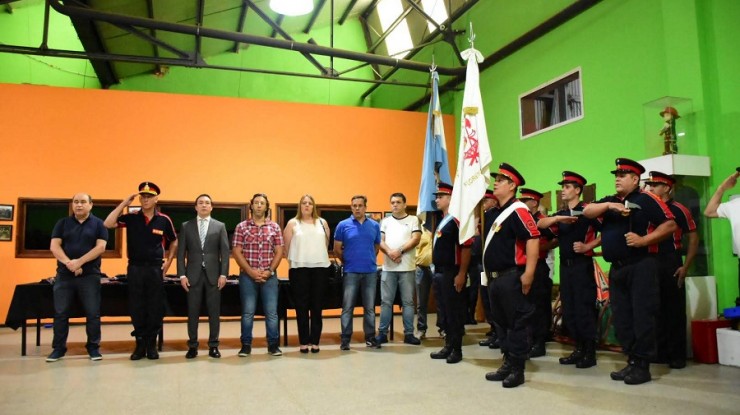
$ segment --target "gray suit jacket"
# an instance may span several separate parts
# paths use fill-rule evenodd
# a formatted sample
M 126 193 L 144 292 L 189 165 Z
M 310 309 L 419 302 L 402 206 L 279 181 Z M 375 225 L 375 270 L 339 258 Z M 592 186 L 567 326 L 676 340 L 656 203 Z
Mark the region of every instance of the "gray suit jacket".
M 230 248 L 224 223 L 214 219 L 210 219 L 203 248 L 201 248 L 198 227 L 197 218 L 183 223 L 178 240 L 177 271 L 179 276 L 186 275 L 191 285 L 196 283 L 201 275 L 202 264 L 205 264 L 205 269 L 208 281 L 212 284 L 216 284 L 220 275 L 228 276 Z

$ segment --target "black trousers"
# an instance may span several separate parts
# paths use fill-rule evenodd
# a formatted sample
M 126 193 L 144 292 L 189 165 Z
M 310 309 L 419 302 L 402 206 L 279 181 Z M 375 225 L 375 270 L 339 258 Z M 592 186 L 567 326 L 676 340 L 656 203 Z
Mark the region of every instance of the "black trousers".
M 597 326 L 598 310 L 596 306 L 597 289 L 594 274 L 594 266 L 592 257 L 581 256 L 574 259 L 560 259 L 560 295 L 563 313 L 563 322 L 570 336 L 577 342 L 597 340 Z
M 657 259 L 651 255 L 625 262 L 614 261 L 610 270 L 610 297 L 613 316 L 613 324 L 624 353 L 633 358 L 643 359 L 651 361 L 656 358 L 656 319 L 659 306 L 658 270 Z
M 520 278 L 523 273 L 523 268 L 512 268 L 501 273 L 497 278 L 489 279 L 488 283 L 492 314 L 495 322 L 502 352 L 515 360 L 524 360 L 528 358 L 530 347 L 528 339 L 528 328 L 535 313 L 535 306 L 532 301 L 531 293 L 525 296 L 522 292 L 522 286 Z
M 550 269 L 544 260 L 539 260 L 536 267 L 534 279 L 529 296 L 535 307 L 535 313 L 531 321 L 530 334 L 533 343 L 543 343 L 549 340 L 551 336 L 550 330 L 552 323 L 552 281 L 549 277 Z
M 467 296 L 466 308 L 467 312 L 466 321 L 468 317 L 474 318 L 476 310 L 479 290 L 481 283 L 480 273 L 482 266 L 482 258 L 478 257 L 476 258 L 471 258 L 467 274 L 470 284 L 465 289 Z
M 659 256 L 658 261 L 660 296 L 660 307 L 657 330 L 658 356 L 658 361 L 686 360 L 686 341 L 687 336 L 686 329 L 687 322 L 686 311 L 686 295 L 684 286 L 678 287 L 678 279 L 674 275 L 677 269 L 683 265 L 680 253 L 673 253 Z
M 161 265 L 135 265 L 129 264 L 127 270 L 129 298 L 129 310 L 134 328 L 131 336 L 140 337 L 156 337 L 161 330 L 165 311 L 165 296 Z
M 296 309 L 296 319 L 298 328 L 299 340 L 299 345 L 319 345 L 323 326 L 322 313 L 325 294 L 327 291 L 329 280 L 329 268 L 302 268 L 291 268 L 289 272 L 290 286 Z
M 218 288 L 218 284 L 212 284 L 207 278 L 205 270 L 201 270 L 200 278 L 197 279 L 195 285 L 191 280 L 188 295 L 188 347 L 198 347 L 198 328 L 200 313 L 202 306 L 203 298 L 205 297 L 209 326 L 209 336 L 208 347 L 219 347 L 221 291 Z
M 456 266 L 451 268 L 435 269 L 435 273 L 439 276 L 440 289 L 443 300 L 438 306 L 442 306 L 446 324 L 446 329 L 448 343 L 454 350 L 461 351 L 462 341 L 462 337 L 464 330 L 464 324 L 467 316 L 466 307 L 467 300 L 466 298 L 467 292 L 463 289 L 458 293 L 454 286 L 454 279 L 459 270 Z

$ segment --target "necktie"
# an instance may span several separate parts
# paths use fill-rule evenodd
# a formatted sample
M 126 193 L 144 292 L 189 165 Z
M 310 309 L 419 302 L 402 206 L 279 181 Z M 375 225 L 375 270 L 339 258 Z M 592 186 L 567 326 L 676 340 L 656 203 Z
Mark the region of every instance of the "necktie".
M 204 219 L 199 219 L 201 218 L 198 219 L 199 223 L 199 236 L 200 240 L 201 248 L 203 248 L 207 230 L 207 221 Z

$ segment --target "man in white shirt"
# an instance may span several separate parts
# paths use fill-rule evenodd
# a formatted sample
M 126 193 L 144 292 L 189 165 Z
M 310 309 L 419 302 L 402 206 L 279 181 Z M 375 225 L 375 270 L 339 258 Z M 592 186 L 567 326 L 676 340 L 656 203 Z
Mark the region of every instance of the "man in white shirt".
M 388 342 L 387 335 L 390 323 L 393 316 L 393 304 L 398 288 L 401 294 L 403 323 L 404 327 L 404 343 L 418 345 L 422 342 L 414 336 L 413 319 L 414 315 L 415 265 L 416 250 L 414 248 L 418 245 L 421 235 L 418 217 L 406 213 L 406 196 L 402 193 L 393 193 L 390 198 L 392 215 L 383 219 L 381 223 L 381 238 L 380 249 L 384 254 L 381 281 L 381 309 L 379 331 L 377 338 L 379 344 Z
M 720 203 L 724 192 L 734 187 L 737 183 L 738 177 L 740 177 L 740 167 L 738 167 L 735 172 L 723 181 L 717 189 L 709 201 L 703 214 L 709 218 L 725 218 L 730 220 L 733 244 L 733 252 L 736 256 L 740 256 L 740 195 L 731 196 L 729 201 L 724 203 Z M 738 265 L 738 288 L 740 293 L 740 259 Z M 740 306 L 740 297 L 736 297 L 736 306 Z

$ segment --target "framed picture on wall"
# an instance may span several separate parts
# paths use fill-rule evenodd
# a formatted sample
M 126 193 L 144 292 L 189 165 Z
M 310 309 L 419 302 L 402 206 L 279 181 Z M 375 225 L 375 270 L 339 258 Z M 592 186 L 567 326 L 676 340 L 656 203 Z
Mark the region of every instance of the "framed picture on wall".
M 379 223 L 382 221 L 383 217 L 383 213 L 381 212 L 367 212 L 366 215 L 368 217 Z
M 128 206 L 128 213 L 131 214 L 132 214 L 136 213 L 141 210 L 141 206 Z
M 14 217 L 14 207 L 15 206 L 11 205 L 0 204 L 0 221 L 12 221 Z
M 12 241 L 12 230 L 13 226 L 11 225 L 0 225 L 0 241 Z

